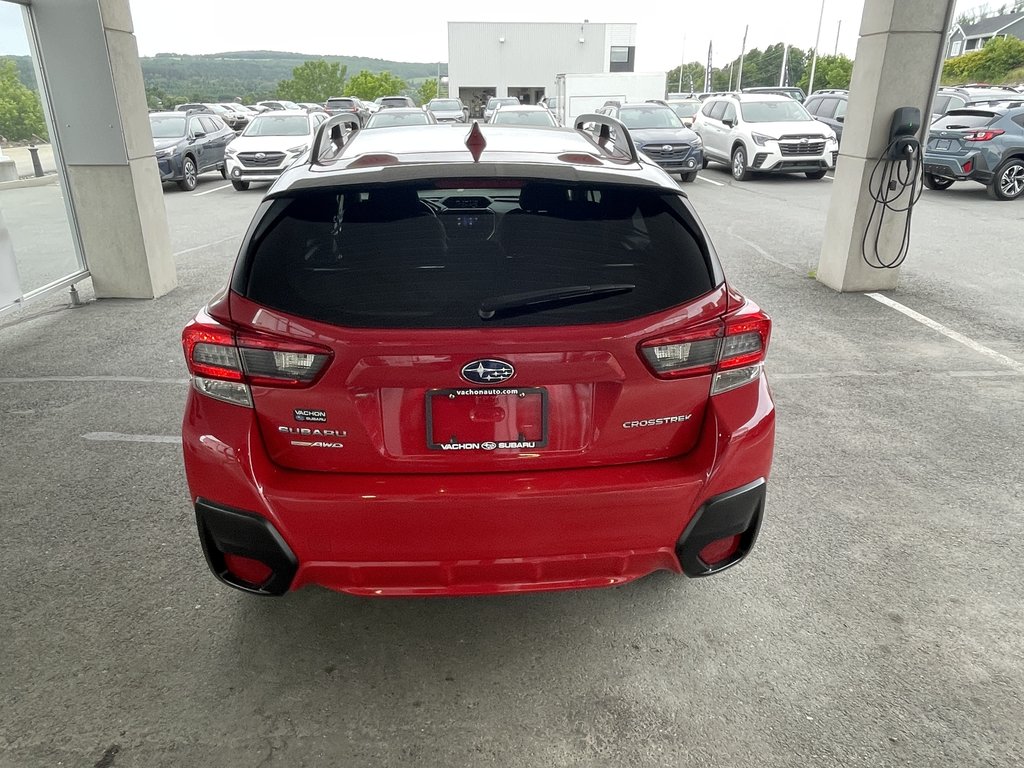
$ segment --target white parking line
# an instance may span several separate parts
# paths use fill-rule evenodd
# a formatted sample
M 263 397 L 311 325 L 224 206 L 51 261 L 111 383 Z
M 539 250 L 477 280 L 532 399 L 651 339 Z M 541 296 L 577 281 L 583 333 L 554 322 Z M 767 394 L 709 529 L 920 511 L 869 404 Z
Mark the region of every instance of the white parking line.
M 177 257 L 211 247 L 228 241 L 237 239 L 237 236 L 234 235 L 223 238 L 201 245 L 175 252 L 173 255 Z
M 81 435 L 83 439 L 94 441 L 113 442 L 139 442 L 154 443 L 181 444 L 182 440 L 180 436 L 126 434 L 113 432 L 92 432 Z
M 202 196 L 231 187 L 231 183 L 224 185 L 207 190 L 197 193 L 193 194 L 194 197 Z
M 696 179 L 719 186 L 725 186 L 724 183 L 711 180 L 700 175 L 698 175 Z
M 866 295 L 882 304 L 887 306 L 934 330 L 951 339 L 966 346 L 974 351 L 987 357 L 1020 373 L 1024 373 L 1024 364 L 1004 355 L 905 306 L 883 295 L 876 293 L 867 293 Z
M 830 181 L 834 181 L 834 177 L 826 174 L 824 177 L 826 179 Z

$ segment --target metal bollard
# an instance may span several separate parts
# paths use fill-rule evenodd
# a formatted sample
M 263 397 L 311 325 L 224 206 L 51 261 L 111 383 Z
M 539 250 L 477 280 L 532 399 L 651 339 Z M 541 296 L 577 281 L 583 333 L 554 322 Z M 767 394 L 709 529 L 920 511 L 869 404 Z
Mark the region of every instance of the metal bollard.
M 30 145 L 28 149 L 32 159 L 34 174 L 37 177 L 42 177 L 44 173 L 39 157 L 39 149 L 34 145 Z

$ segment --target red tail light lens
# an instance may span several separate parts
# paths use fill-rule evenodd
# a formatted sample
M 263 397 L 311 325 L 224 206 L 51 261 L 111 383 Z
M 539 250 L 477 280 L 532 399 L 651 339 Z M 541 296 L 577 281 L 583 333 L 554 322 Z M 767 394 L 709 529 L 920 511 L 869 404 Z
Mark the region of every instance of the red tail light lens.
M 236 331 L 205 315 L 187 325 L 182 334 L 183 346 L 187 365 L 198 390 L 217 399 L 251 407 L 250 385 L 280 387 L 307 387 L 314 383 L 324 371 L 332 356 L 332 352 L 326 348 L 281 338 Z
M 641 344 L 641 352 L 648 365 L 659 378 L 676 378 L 697 376 L 757 365 L 764 360 L 770 336 L 771 319 L 760 310 L 731 316 L 699 329 L 679 335 L 652 340 Z
M 998 136 L 1003 134 L 1005 130 L 997 129 L 992 130 L 980 130 L 971 132 L 963 135 L 963 140 L 971 142 L 982 142 L 989 141 Z

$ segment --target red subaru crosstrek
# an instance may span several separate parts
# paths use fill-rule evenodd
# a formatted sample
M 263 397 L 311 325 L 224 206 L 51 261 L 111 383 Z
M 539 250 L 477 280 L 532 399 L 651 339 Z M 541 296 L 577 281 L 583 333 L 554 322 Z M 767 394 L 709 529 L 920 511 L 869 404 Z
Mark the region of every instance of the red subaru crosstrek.
M 464 595 L 617 585 L 661 569 L 704 577 L 746 557 L 759 531 L 774 443 L 774 407 L 763 369 L 772 321 L 728 284 L 708 236 L 688 199 L 666 173 L 637 151 L 625 127 L 608 117 L 587 114 L 572 128 L 414 126 L 362 132 L 341 114 L 323 125 L 306 163 L 286 171 L 263 200 L 243 241 L 229 284 L 183 330 L 184 352 L 192 378 L 183 425 L 184 459 L 202 547 L 211 570 L 225 583 L 255 594 L 278 595 L 311 583 L 358 595 Z

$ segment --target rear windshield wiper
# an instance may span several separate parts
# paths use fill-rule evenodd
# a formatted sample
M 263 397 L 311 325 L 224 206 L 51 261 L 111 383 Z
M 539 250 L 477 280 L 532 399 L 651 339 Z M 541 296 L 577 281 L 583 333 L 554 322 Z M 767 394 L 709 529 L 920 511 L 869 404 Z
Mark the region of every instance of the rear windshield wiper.
M 488 320 L 493 318 L 498 314 L 519 314 L 531 311 L 538 311 L 547 306 L 559 304 L 574 304 L 630 292 L 636 288 L 635 284 L 622 284 L 587 285 L 569 286 L 488 298 L 481 302 L 478 312 L 481 319 Z

